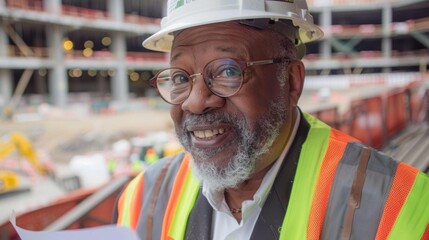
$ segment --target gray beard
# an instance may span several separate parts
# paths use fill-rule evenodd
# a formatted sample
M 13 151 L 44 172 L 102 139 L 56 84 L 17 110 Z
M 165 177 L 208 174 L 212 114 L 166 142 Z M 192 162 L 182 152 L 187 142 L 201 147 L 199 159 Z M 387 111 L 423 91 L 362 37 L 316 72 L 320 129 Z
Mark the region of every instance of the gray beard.
M 254 124 L 254 130 L 249 127 L 243 115 L 235 116 L 222 112 L 215 112 L 202 115 L 189 115 L 182 127 L 176 126 L 176 130 L 179 140 L 186 150 L 190 152 L 193 158 L 191 165 L 193 173 L 208 189 L 216 191 L 222 190 L 228 188 L 234 188 L 249 178 L 254 171 L 256 163 L 261 156 L 269 151 L 273 143 L 280 133 L 280 129 L 283 125 L 288 115 L 288 103 L 286 99 L 282 98 L 271 102 L 268 113 Z M 209 150 L 205 149 L 196 148 L 192 146 L 190 133 L 186 132 L 186 126 L 196 124 L 202 122 L 216 123 L 220 122 L 235 125 L 235 137 L 233 141 L 219 148 L 214 148 Z M 227 165 L 223 167 L 215 162 L 210 161 L 211 157 L 223 151 L 226 147 L 231 145 L 237 145 L 237 150 L 233 157 L 229 160 Z

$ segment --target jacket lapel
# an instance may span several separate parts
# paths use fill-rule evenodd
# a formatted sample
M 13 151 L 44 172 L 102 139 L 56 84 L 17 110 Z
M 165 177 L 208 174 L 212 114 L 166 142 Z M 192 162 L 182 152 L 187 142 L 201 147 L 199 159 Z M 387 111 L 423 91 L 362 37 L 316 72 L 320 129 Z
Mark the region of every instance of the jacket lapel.
M 279 239 L 280 233 L 287 207 L 295 173 L 302 145 L 306 139 L 310 126 L 301 114 L 301 118 L 295 138 L 289 150 L 284 159 L 271 189 L 264 204 L 253 231 L 251 238 L 252 240 L 265 239 Z

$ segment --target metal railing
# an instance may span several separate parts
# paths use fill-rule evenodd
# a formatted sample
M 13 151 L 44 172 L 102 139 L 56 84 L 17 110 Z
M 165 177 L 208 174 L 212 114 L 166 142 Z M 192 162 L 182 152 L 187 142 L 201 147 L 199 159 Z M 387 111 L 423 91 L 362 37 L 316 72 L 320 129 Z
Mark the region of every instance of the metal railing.
M 102 10 L 75 6 L 69 5 L 61 5 L 61 14 L 76 17 L 90 19 L 111 19 L 109 12 Z M 9 0 L 5 3 L 7 7 L 21 9 L 31 11 L 35 11 L 42 12 L 46 11 L 42 0 Z M 138 15 L 134 14 L 124 14 L 123 22 L 142 24 L 160 24 L 160 18 L 152 18 Z

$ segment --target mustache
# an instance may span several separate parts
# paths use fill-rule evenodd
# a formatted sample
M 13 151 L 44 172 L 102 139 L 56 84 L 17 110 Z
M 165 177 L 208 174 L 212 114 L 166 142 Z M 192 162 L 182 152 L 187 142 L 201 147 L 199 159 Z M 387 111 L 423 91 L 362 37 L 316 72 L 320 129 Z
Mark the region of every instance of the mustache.
M 234 117 L 232 114 L 225 112 L 211 112 L 204 114 L 200 115 L 192 114 L 186 116 L 183 123 L 183 128 L 186 129 L 190 126 L 194 125 L 203 124 L 210 124 L 219 123 L 232 124 L 236 125 L 238 122 L 238 118 Z

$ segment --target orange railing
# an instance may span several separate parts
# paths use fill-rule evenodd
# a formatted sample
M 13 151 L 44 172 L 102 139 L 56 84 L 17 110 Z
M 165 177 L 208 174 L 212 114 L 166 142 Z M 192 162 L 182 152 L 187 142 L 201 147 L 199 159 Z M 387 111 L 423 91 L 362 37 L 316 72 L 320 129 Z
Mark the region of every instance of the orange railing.
M 169 56 L 165 53 L 151 52 L 126 52 L 126 60 L 132 62 L 145 62 L 149 61 L 162 62 L 166 62 Z M 107 50 L 94 51 L 90 57 L 85 57 L 82 50 L 74 50 L 70 51 L 65 51 L 65 58 L 72 59 L 77 59 L 88 58 L 92 59 L 105 60 L 114 59 L 115 55 L 111 52 Z M 35 54 L 31 57 L 45 58 L 49 58 L 49 49 L 45 47 L 30 47 L 31 51 Z M 8 56 L 13 57 L 27 57 L 17 46 L 11 45 L 8 48 Z
M 110 14 L 107 11 L 82 7 L 75 6 L 69 5 L 61 5 L 61 11 L 63 15 L 85 18 L 90 19 L 107 19 L 111 18 Z M 20 9 L 32 11 L 45 11 L 44 5 L 42 0 L 7 0 L 7 7 Z M 153 24 L 160 25 L 160 18 L 152 18 L 138 15 L 134 14 L 125 14 L 123 20 L 124 22 L 142 24 Z
M 44 11 L 43 2 L 42 0 L 7 0 L 7 6 L 13 8 L 17 8 L 26 10 L 39 11 Z
M 150 61 L 163 62 L 167 62 L 168 58 L 168 54 L 164 53 L 152 52 L 127 52 L 127 61 L 137 62 L 144 61 Z
M 386 128 L 385 133 L 387 139 L 391 139 L 394 137 L 404 129 L 406 128 L 408 121 L 407 110 L 409 107 L 408 98 L 406 89 L 400 89 L 396 90 L 393 90 L 389 92 L 386 98 L 385 114 L 384 118 L 385 126 L 382 128 Z
M 424 91 L 419 91 L 422 89 L 420 88 L 412 86 L 408 91 L 410 104 L 409 114 L 411 122 L 414 123 L 422 122 L 424 121 L 429 122 L 429 88 Z
M 339 114 L 336 107 L 318 110 L 310 113 L 331 126 L 339 129 L 358 139 L 364 143 L 375 148 L 380 149 L 386 146 L 392 139 L 396 137 L 411 124 L 417 124 L 424 121 L 429 121 L 429 90 L 422 86 L 422 81 L 417 81 L 402 87 L 396 88 L 372 97 L 352 100 L 349 109 L 343 114 Z
M 380 51 L 365 51 L 363 50 L 354 55 L 352 55 L 345 53 L 341 52 L 332 54 L 332 59 L 341 60 L 347 60 L 359 58 L 382 58 L 384 54 Z M 405 51 L 401 51 L 393 50 L 392 53 L 392 57 L 399 59 L 403 58 L 416 57 L 427 57 L 429 54 L 429 49 L 419 49 L 421 50 Z M 304 57 L 304 61 L 316 61 L 321 59 L 321 58 L 320 54 L 308 54 Z
M 108 12 L 102 10 L 92 9 L 68 5 L 62 5 L 62 14 L 71 16 L 87 18 L 92 19 L 109 18 L 109 16 Z
M 159 25 L 161 20 L 162 19 L 156 18 L 151 18 L 138 15 L 132 14 L 127 14 L 125 15 L 124 16 L 124 22 L 134 23 L 141 24 L 154 24 Z
M 311 114 L 324 122 L 329 125 L 333 127 L 338 129 L 340 126 L 340 118 L 338 109 L 335 105 L 334 107 L 331 107 L 323 109 L 318 110 L 311 112 Z
M 383 119 L 383 100 L 381 96 L 375 96 L 369 98 L 361 99 L 352 101 L 350 109 L 345 115 L 341 123 L 340 129 L 345 132 L 355 137 L 360 140 L 364 143 L 377 148 L 381 147 L 384 142 Z
M 167 54 L 163 53 L 153 52 L 127 52 L 126 55 L 126 60 L 130 62 L 146 62 L 150 61 L 157 62 L 166 62 L 167 60 Z M 104 51 L 94 51 L 91 57 L 86 57 L 84 56 L 82 51 L 78 50 L 72 50 L 74 51 L 69 51 L 65 53 L 65 57 L 71 59 L 80 59 L 85 58 L 103 60 L 110 60 L 115 58 L 115 56 L 113 52 L 102 50 Z
M 380 24 L 362 24 L 358 25 L 332 25 L 325 29 L 325 32 L 328 32 L 335 36 L 345 36 L 347 37 L 352 36 L 354 37 L 357 33 L 360 36 L 367 36 L 371 37 L 380 36 L 383 34 L 383 26 Z M 407 34 L 410 32 L 420 31 L 429 29 L 429 17 L 424 17 L 426 18 L 414 19 L 408 20 L 404 22 L 394 22 L 390 24 L 390 29 L 393 34 Z

